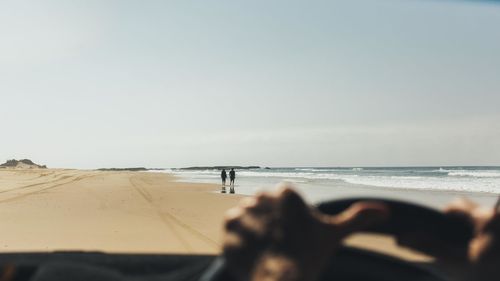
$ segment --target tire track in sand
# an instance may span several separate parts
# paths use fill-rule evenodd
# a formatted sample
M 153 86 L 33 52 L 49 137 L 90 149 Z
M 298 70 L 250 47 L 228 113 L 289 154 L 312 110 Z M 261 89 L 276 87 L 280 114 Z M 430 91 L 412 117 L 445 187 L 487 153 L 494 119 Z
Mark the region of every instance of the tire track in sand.
M 2 190 L 1 189 L 0 194 L 12 192 L 22 190 L 24 189 L 38 186 L 43 185 L 59 182 L 59 181 L 72 177 L 72 176 L 61 174 L 61 177 L 50 181 L 43 182 L 31 184 L 26 185 L 12 188 L 6 190 Z
M 193 251 L 192 247 L 183 237 L 176 228 L 180 228 L 184 230 L 206 243 L 214 247 L 214 249 L 218 249 L 221 246 L 217 242 L 200 232 L 181 220 L 176 217 L 167 211 L 163 211 L 155 204 L 152 196 L 145 188 L 141 186 L 140 182 L 147 184 L 147 183 L 141 180 L 136 178 L 138 176 L 132 176 L 129 180 L 134 187 L 149 204 L 153 207 L 155 211 L 162 221 L 172 232 L 190 253 Z
M 153 198 L 149 192 L 137 182 L 137 179 L 135 179 L 135 176 L 129 177 L 129 181 L 136 191 L 142 196 L 144 200 L 148 202 L 151 208 L 152 207 L 163 223 L 184 247 L 187 251 L 192 252 L 192 248 L 189 244 L 183 237 L 168 220 L 164 220 L 160 212 L 159 212 L 157 207 L 153 205 Z
M 68 184 L 77 182 L 82 180 L 88 178 L 95 176 L 96 175 L 90 174 L 92 175 L 70 176 L 64 176 L 63 178 L 53 181 L 44 183 L 27 186 L 22 187 L 22 189 L 26 189 L 27 187 L 31 187 L 43 185 L 52 183 L 59 182 L 62 180 L 69 178 L 73 178 L 71 180 L 60 183 L 59 183 L 35 190 L 34 191 L 26 192 L 22 194 L 8 198 L 4 199 L 0 199 L 0 203 L 12 202 L 15 201 L 20 200 L 33 195 L 62 186 Z

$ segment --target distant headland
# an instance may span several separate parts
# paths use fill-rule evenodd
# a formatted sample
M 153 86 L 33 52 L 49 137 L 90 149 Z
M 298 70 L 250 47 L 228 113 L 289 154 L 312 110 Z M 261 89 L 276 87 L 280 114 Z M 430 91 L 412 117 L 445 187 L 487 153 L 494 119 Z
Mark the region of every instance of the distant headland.
M 132 167 L 130 168 L 104 168 L 96 169 L 99 171 L 146 171 L 151 170 L 144 167 Z
M 259 166 L 197 166 L 195 167 L 190 167 L 182 168 L 178 168 L 178 170 L 213 170 L 232 169 L 230 168 L 241 170 L 257 169 L 261 169 L 261 167 Z
M 29 159 L 20 159 L 22 160 L 11 159 L 0 165 L 0 168 L 9 168 L 28 169 L 45 169 L 48 167 L 45 165 L 39 165 L 35 163 Z

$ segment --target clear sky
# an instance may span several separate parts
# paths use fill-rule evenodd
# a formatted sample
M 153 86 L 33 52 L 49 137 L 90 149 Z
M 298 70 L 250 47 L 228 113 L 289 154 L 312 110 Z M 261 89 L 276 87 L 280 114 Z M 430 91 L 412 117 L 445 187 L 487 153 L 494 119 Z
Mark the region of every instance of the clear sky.
M 176 167 L 202 165 L 324 166 L 472 165 L 500 165 L 500 4 L 472 1 L 362 0 L 328 1 L 259 0 L 195 1 L 56 0 L 32 1 L 5 0 L 0 2 L 0 159 L 29 158 L 52 167 L 86 168 L 140 166 L 155 167 Z

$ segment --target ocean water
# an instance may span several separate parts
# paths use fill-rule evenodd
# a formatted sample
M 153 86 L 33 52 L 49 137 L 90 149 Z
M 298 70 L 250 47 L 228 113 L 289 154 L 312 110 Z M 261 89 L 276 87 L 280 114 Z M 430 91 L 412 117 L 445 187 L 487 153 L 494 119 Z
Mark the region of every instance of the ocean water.
M 500 193 L 500 167 L 366 167 L 351 167 L 347 168 L 325 167 L 320 168 L 299 167 L 283 168 L 236 170 L 236 193 L 252 195 L 261 190 L 268 189 L 283 181 L 289 182 L 296 186 L 310 201 L 315 202 L 332 198 L 359 195 L 377 195 L 393 197 L 392 194 L 403 194 L 407 197 L 424 192 L 447 192 L 448 194 L 475 193 L 479 196 L 494 197 Z M 221 184 L 220 175 L 220 170 L 188 170 L 172 169 L 166 171 L 173 173 L 178 176 L 180 181 Z

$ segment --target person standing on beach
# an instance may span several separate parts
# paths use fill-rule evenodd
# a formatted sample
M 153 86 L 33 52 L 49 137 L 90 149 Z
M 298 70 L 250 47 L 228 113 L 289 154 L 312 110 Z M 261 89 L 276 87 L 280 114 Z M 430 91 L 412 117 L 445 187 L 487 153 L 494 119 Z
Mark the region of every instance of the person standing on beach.
M 234 183 L 236 175 L 236 174 L 233 168 L 232 168 L 229 174 L 230 176 L 230 192 L 233 193 L 234 193 Z
M 221 175 L 222 183 L 222 191 L 220 192 L 224 193 L 226 192 L 225 188 L 226 182 L 227 174 L 225 169 L 222 169 Z

